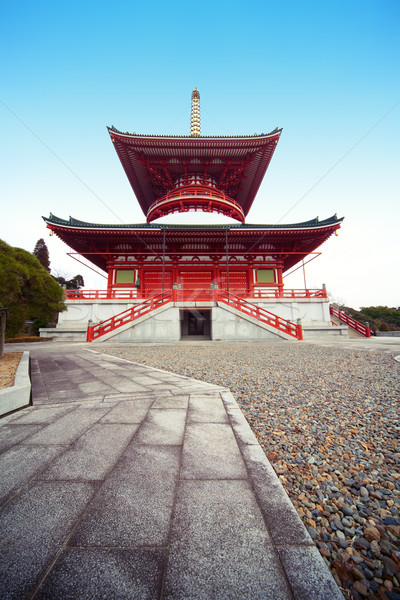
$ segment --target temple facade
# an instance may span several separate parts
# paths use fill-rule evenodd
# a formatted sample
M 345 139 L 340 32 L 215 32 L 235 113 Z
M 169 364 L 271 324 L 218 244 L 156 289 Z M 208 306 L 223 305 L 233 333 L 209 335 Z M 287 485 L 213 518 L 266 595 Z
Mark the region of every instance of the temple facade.
M 178 341 L 187 337 L 220 340 L 260 340 L 276 338 L 297 339 L 319 335 L 338 335 L 346 333 L 341 326 L 332 328 L 326 289 L 284 289 L 283 275 L 319 254 L 317 250 L 340 226 L 342 220 L 334 216 L 322 221 L 315 220 L 287 225 L 252 225 L 245 222 L 281 135 L 280 129 L 261 135 L 229 137 L 202 136 L 200 124 L 200 94 L 196 88 L 192 94 L 190 136 L 154 136 L 123 133 L 112 127 L 108 129 L 111 140 L 146 219 L 146 223 L 124 225 L 87 223 L 71 217 L 67 220 L 51 215 L 44 219 L 48 228 L 73 249 L 72 256 L 85 259 L 107 275 L 107 288 L 103 290 L 66 290 L 67 311 L 60 314 L 57 328 L 42 330 L 41 335 L 93 341 Z M 195 225 L 162 224 L 156 221 L 167 214 L 195 212 L 200 223 Z M 207 217 L 214 213 L 223 214 L 228 222 L 220 225 L 207 224 Z

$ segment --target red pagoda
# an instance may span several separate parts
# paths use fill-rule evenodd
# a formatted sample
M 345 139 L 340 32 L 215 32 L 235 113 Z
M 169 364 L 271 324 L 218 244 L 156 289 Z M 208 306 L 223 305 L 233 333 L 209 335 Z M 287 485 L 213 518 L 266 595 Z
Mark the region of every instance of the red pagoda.
M 270 162 L 282 131 L 278 128 L 267 134 L 231 137 L 202 136 L 200 132 L 200 95 L 196 88 L 192 94 L 191 130 L 189 136 L 153 136 L 123 133 L 112 127 L 108 129 L 111 140 L 146 219 L 146 223 L 120 225 L 88 223 L 71 218 L 64 220 L 52 215 L 44 219 L 49 229 L 75 251 L 71 255 L 83 257 L 107 274 L 107 290 L 66 291 L 68 312 L 61 314 L 56 330 L 43 330 L 42 335 L 58 335 L 72 339 L 131 341 L 177 341 L 189 335 L 217 340 L 262 340 L 277 336 L 292 339 L 332 330 L 329 314 L 329 305 L 325 289 L 286 290 L 283 284 L 283 273 L 317 254 L 315 250 L 339 228 L 342 220 L 334 216 L 321 222 L 317 219 L 290 225 L 249 225 L 245 221 Z M 231 219 L 229 223 L 221 225 L 204 224 L 184 225 L 154 223 L 160 218 L 173 213 L 185 213 L 196 212 L 200 219 L 215 212 Z

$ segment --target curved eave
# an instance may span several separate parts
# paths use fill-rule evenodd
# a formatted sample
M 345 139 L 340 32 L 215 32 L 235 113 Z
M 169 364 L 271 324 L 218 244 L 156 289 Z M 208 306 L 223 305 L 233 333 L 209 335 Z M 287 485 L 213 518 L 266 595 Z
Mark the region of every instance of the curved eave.
M 251 136 L 246 135 L 220 136 L 201 136 L 179 135 L 166 135 L 144 134 L 140 134 L 127 132 L 123 132 L 112 126 L 107 128 L 110 134 L 114 134 L 122 137 L 140 140 L 152 140 L 161 141 L 165 140 L 169 146 L 171 142 L 179 140 L 186 140 L 194 143 L 200 144 L 204 141 L 233 140 L 249 140 L 266 138 L 282 132 L 282 128 L 275 128 L 272 132 L 268 133 L 255 134 Z
M 51 213 L 49 217 L 42 217 L 48 226 L 58 226 L 66 228 L 105 231 L 109 232 L 113 230 L 175 230 L 190 231 L 197 230 L 201 231 L 214 230 L 257 230 L 314 229 L 324 228 L 330 226 L 340 225 L 345 217 L 338 218 L 336 215 L 320 221 L 318 217 L 310 220 L 298 223 L 286 224 L 208 224 L 190 225 L 141 223 L 135 224 L 104 224 L 85 222 L 72 217 L 67 220 L 57 217 Z
M 286 254 L 284 261 L 284 270 L 286 271 L 320 246 L 340 227 L 342 220 L 335 217 L 319 222 L 317 219 L 303 223 L 288 225 L 228 225 L 191 226 L 139 224 L 121 225 L 103 225 L 86 223 L 71 218 L 68 222 L 51 215 L 50 219 L 43 217 L 48 227 L 63 241 L 74 250 L 105 271 L 107 257 L 111 254 L 123 254 L 128 251 L 117 248 L 119 244 L 130 244 L 132 253 L 160 253 L 162 249 L 163 230 L 166 234 L 167 253 L 172 253 L 184 245 L 197 244 L 205 254 L 219 247 L 224 247 L 226 233 L 228 229 L 229 247 L 233 250 L 248 252 L 266 252 Z
M 267 169 L 282 131 L 282 129 L 277 129 L 270 133 L 252 136 L 197 137 L 185 136 L 147 136 L 120 132 L 114 128 L 107 128 L 115 149 L 144 214 L 148 212 L 149 208 L 159 197 L 170 190 L 166 187 L 160 194 L 155 193 L 153 176 L 146 164 L 162 163 L 163 167 L 173 180 L 184 172 L 183 164 L 191 173 L 198 173 L 205 169 L 212 176 L 218 178 L 229 164 L 236 165 L 241 162 L 244 166 L 238 180 L 240 184 L 235 184 L 236 191 L 224 191 L 239 203 L 245 215 L 247 215 Z

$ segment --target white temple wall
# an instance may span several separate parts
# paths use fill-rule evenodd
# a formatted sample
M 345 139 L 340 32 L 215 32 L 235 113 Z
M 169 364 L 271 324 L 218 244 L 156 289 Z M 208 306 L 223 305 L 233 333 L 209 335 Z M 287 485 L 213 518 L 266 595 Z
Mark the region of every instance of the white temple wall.
M 109 338 L 110 342 L 178 342 L 181 338 L 181 330 L 179 308 L 175 307 L 171 307 L 156 315 L 151 316 L 140 322 L 135 322 L 133 326 L 128 329 Z M 101 337 L 98 341 L 101 342 Z
M 95 324 L 118 314 L 132 307 L 135 303 L 131 301 L 121 300 L 80 300 L 68 301 L 65 302 L 68 310 L 59 314 L 57 327 L 63 328 L 71 325 L 84 324 L 87 326 L 89 320 L 92 320 Z
M 281 317 L 296 323 L 299 318 L 303 324 L 322 324 L 331 322 L 329 310 L 329 300 L 321 298 L 310 298 L 306 299 L 298 299 L 291 301 L 284 299 L 258 300 L 253 298 L 252 303 L 256 304 L 265 309 Z
M 211 339 L 218 341 L 253 341 L 274 340 L 281 339 L 279 336 L 221 307 L 213 307 L 211 317 Z

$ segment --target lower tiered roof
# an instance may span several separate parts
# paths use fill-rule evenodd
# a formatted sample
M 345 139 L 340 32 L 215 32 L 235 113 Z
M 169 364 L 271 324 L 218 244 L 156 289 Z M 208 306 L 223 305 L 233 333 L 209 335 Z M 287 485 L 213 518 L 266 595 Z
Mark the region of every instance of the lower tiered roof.
M 67 221 L 50 214 L 49 218 L 43 217 L 49 229 L 75 251 L 101 269 L 107 272 L 107 260 L 118 255 L 150 256 L 163 254 L 164 245 L 166 255 L 180 257 L 192 254 L 203 256 L 220 255 L 228 250 L 229 255 L 245 255 L 250 257 L 259 254 L 267 254 L 283 259 L 283 270 L 286 271 L 313 252 L 339 228 L 343 219 L 335 215 L 322 221 L 317 218 L 306 222 L 282 225 L 238 224 L 210 225 L 136 224 L 100 224 L 84 222 L 70 217 Z

